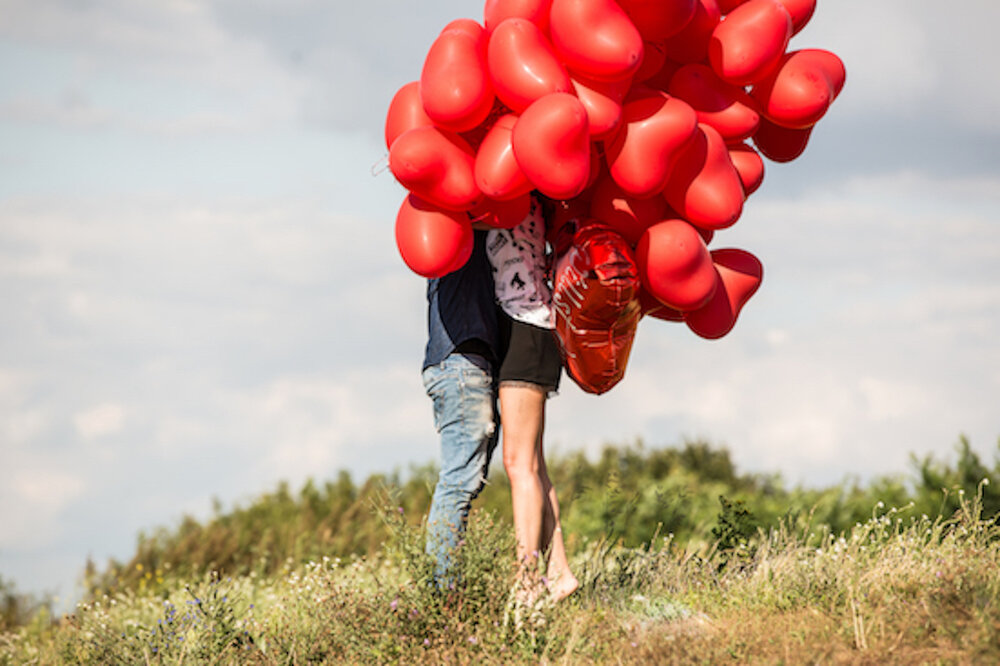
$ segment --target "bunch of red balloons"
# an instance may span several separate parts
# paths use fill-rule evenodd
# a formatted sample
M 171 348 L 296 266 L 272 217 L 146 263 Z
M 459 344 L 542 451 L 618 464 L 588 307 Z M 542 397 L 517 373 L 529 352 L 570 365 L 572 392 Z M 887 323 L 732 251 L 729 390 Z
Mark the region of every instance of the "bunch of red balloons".
M 763 269 L 754 255 L 739 249 L 708 250 L 714 233 L 737 223 L 746 198 L 762 184 L 765 158 L 781 163 L 801 155 L 815 126 L 845 84 L 845 66 L 834 53 L 818 49 L 789 50 L 790 39 L 812 18 L 817 0 L 485 0 L 484 23 L 462 18 L 447 24 L 428 50 L 419 80 L 403 85 L 391 102 L 384 130 L 391 172 L 410 192 L 396 219 L 396 241 L 406 265 L 422 276 L 441 276 L 463 265 L 472 250 L 471 219 L 498 227 L 516 226 L 527 212 L 533 189 L 562 204 L 567 217 L 596 218 L 618 232 L 634 251 L 644 315 L 685 322 L 699 336 L 718 339 L 731 329 L 741 308 L 758 287 Z

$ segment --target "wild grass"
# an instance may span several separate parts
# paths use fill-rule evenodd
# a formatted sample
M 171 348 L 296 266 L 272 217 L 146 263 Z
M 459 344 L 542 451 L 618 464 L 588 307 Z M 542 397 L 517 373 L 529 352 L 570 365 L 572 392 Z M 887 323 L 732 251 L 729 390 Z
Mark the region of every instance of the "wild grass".
M 680 546 L 669 534 L 656 536 L 640 547 L 625 547 L 614 533 L 583 545 L 573 561 L 582 588 L 565 602 L 543 609 L 538 621 L 519 627 L 504 621 L 512 575 L 512 538 L 509 524 L 486 511 L 475 511 L 459 558 L 460 576 L 455 588 L 440 591 L 431 584 L 431 563 L 423 553 L 423 529 L 407 521 L 398 503 L 387 497 L 376 510 L 389 536 L 374 555 L 341 559 L 325 557 L 299 565 L 290 560 L 276 575 L 205 576 L 194 580 L 168 574 L 157 591 L 128 589 L 80 604 L 74 614 L 55 623 L 35 622 L 0 637 L 0 664 L 95 664 L 522 663 L 1000 663 L 1000 524 L 982 511 L 988 482 L 981 482 L 974 493 L 956 493 L 956 513 L 943 518 L 917 514 L 912 506 L 889 508 L 876 504 L 869 518 L 838 534 L 813 522 L 809 515 L 789 516 L 768 530 L 754 525 L 754 516 L 737 502 L 724 503 L 709 537 Z

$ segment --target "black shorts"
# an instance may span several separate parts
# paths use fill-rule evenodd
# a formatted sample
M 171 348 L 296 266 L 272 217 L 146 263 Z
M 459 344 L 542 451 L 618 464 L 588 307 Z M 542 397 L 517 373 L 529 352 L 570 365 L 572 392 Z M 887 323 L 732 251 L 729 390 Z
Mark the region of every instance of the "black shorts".
M 509 342 L 500 370 L 498 378 L 500 383 L 509 382 L 529 383 L 542 387 L 548 394 L 558 390 L 562 367 L 562 361 L 554 330 L 545 329 L 513 319 L 511 323 Z

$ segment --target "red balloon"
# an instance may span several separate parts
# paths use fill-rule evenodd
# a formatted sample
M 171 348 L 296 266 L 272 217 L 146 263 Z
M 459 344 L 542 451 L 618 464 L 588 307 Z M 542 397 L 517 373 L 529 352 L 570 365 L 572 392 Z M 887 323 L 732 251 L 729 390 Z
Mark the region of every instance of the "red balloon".
M 807 146 L 813 127 L 809 127 L 801 129 L 792 129 L 779 126 L 762 117 L 760 125 L 753 138 L 754 143 L 761 154 L 772 161 L 782 163 L 789 162 L 800 156 Z
M 465 214 L 441 210 L 411 194 L 404 201 L 397 215 L 395 230 L 397 247 L 404 261 L 411 270 L 424 277 L 440 277 L 460 268 L 469 260 L 473 246 L 473 236 L 470 224 Z
M 566 70 L 557 57 L 550 43 L 535 24 L 524 18 L 508 18 L 496 26 L 489 39 L 488 50 L 488 64 L 497 95 L 514 113 L 521 113 L 533 102 L 545 95 L 556 92 L 572 93 L 574 89 Z
M 667 321 L 681 322 L 685 319 L 683 313 L 663 304 L 643 288 L 640 287 L 638 298 L 643 316 L 648 316 Z
M 695 227 L 701 237 L 707 246 L 711 243 L 713 239 L 715 234 L 715 230 L 702 228 L 703 227 Z M 674 217 L 679 218 L 680 216 L 674 213 Z
M 530 192 L 534 187 L 522 170 L 515 157 L 512 144 L 512 130 L 518 118 L 515 114 L 506 114 L 498 119 L 481 143 L 475 157 L 474 167 L 475 181 L 480 190 L 488 197 L 499 200 L 506 200 L 518 198 Z
M 745 2 L 747 0 L 718 0 L 718 5 L 720 10 L 723 14 L 727 14 Z
M 709 44 L 708 55 L 711 66 L 721 79 L 736 85 L 745 85 L 758 81 L 774 69 L 788 45 L 792 32 L 791 16 L 779 0 L 751 0 L 735 8 L 714 30 Z
M 385 135 L 386 147 L 390 148 L 394 140 L 404 132 L 417 127 L 432 126 L 433 122 L 424 110 L 419 91 L 419 81 L 413 81 L 402 86 L 393 97 L 388 110 L 385 127 Z
M 482 42 L 487 37 L 483 26 L 473 19 L 465 18 L 459 18 L 448 23 L 439 34 L 442 34 L 451 30 L 457 30 L 466 33 L 478 42 Z M 485 44 L 481 43 L 479 47 L 484 48 Z
M 454 211 L 463 211 L 472 208 L 482 195 L 474 180 L 474 157 L 471 147 L 460 136 L 431 127 L 418 127 L 405 132 L 394 141 L 389 153 L 389 168 L 400 183 L 414 194 L 439 207 Z
M 585 191 L 593 187 L 596 183 L 601 174 L 607 171 L 603 158 L 603 155 L 596 142 L 590 142 L 590 169 Z
M 553 0 L 550 13 L 550 33 L 554 47 L 567 67 L 573 72 L 592 79 L 611 81 L 623 80 L 632 76 L 640 65 L 643 55 L 643 38 L 628 16 L 615 0 Z
M 433 43 L 426 57 L 420 79 L 420 92 L 426 114 L 440 127 L 456 132 L 462 132 L 472 129 L 484 121 L 492 109 L 494 98 L 493 86 L 486 65 L 485 38 L 479 25 L 467 20 L 473 24 L 480 34 L 479 38 L 472 36 L 470 26 L 458 27 L 443 31 Z
M 546 207 L 544 216 L 546 221 L 546 239 L 553 247 L 557 256 L 566 250 L 572 240 L 572 235 L 580 222 L 589 218 L 590 200 L 589 191 L 585 190 L 582 194 L 570 200 L 550 201 L 551 205 Z
M 687 144 L 678 157 L 665 189 L 665 196 L 670 205 L 687 220 L 697 226 L 715 230 L 729 227 L 735 223 L 740 216 L 745 195 L 740 177 L 732 163 L 725 143 L 719 133 L 710 126 L 700 124 L 694 140 Z
M 639 274 L 643 287 L 660 302 L 679 311 L 688 311 L 700 308 L 711 298 L 716 289 L 717 275 L 708 250 L 702 238 L 694 227 L 684 220 L 671 219 L 650 226 L 639 240 L 635 253 Z
M 529 215 L 531 207 L 531 193 L 526 193 L 516 198 L 504 201 L 486 198 L 468 213 L 473 224 L 480 223 L 490 227 L 508 229 L 517 226 Z
M 575 96 L 565 93 L 552 93 L 539 99 L 525 110 L 515 124 L 512 133 L 512 143 L 514 154 L 523 172 L 539 191 L 551 198 L 560 200 L 570 199 L 580 194 L 587 185 L 591 175 L 591 146 L 589 134 L 587 113 L 583 105 Z
M 476 152 L 488 133 L 498 119 L 511 111 L 500 100 L 495 98 L 493 106 L 487 118 L 480 124 L 471 130 L 459 133 L 460 136 L 468 142 Z
M 695 135 L 697 124 L 696 114 L 687 103 L 660 92 L 647 89 L 633 89 L 623 108 L 623 127 L 611 140 L 605 143 L 605 151 L 612 178 L 626 191 L 639 198 L 653 196 L 663 189 L 675 160 L 680 151 Z
M 695 63 L 704 61 L 707 57 L 710 39 L 714 30 L 721 20 L 721 13 L 716 0 L 697 0 L 694 14 L 691 19 L 680 32 L 665 41 L 665 50 L 668 58 L 680 63 Z
M 585 78 L 577 75 L 570 75 L 577 95 L 587 112 L 591 136 L 595 140 L 603 139 L 615 131 L 619 126 L 622 115 L 622 104 L 630 86 L 630 80 L 611 82 L 603 82 Z
M 668 2 L 661 0 L 618 0 L 621 6 L 637 28 L 644 39 L 650 41 L 657 41 L 665 39 L 677 33 L 689 23 L 695 12 L 697 4 L 696 0 L 672 0 Z
M 485 27 L 487 32 L 491 33 L 503 20 L 514 17 L 526 19 L 536 24 L 542 33 L 547 33 L 549 24 L 549 12 L 552 0 L 486 0 L 484 11 Z
M 684 100 L 694 108 L 700 122 L 711 126 L 718 131 L 726 142 L 741 141 L 752 135 L 759 124 L 759 115 L 754 101 L 742 87 L 729 84 L 719 79 L 711 68 L 703 64 L 689 64 L 680 68 L 671 80 L 669 93 Z
M 753 88 L 751 94 L 758 102 L 762 113 L 772 122 L 785 127 L 801 129 L 814 125 L 826 112 L 843 87 L 846 75 L 843 63 L 834 53 L 820 49 L 806 49 L 786 54 L 772 74 Z
M 793 35 L 798 33 L 808 22 L 814 13 L 816 8 L 817 0 L 780 0 L 788 11 L 792 19 L 793 25 Z
M 621 237 L 606 226 L 595 221 L 584 221 L 575 231 L 566 251 L 558 256 L 555 265 L 552 303 L 555 314 L 555 326 L 567 373 L 585 391 L 598 394 L 608 391 L 623 378 L 641 312 L 637 297 L 639 287 L 635 262 L 631 249 Z
M 751 147 L 745 143 L 728 145 L 729 157 L 740 178 L 746 196 L 750 195 L 760 187 L 764 177 L 764 164 L 760 155 Z
M 759 287 L 762 279 L 763 269 L 759 260 L 750 253 L 737 249 L 721 249 L 710 252 L 718 277 L 718 287 L 712 298 L 702 308 L 684 314 L 685 321 L 690 329 L 698 335 L 707 339 L 718 339 L 729 333 L 734 326 L 742 308 Z
M 604 223 L 622 235 L 631 246 L 635 246 L 642 235 L 649 226 L 666 219 L 668 207 L 666 200 L 659 195 L 644 199 L 640 199 L 629 195 L 609 177 L 605 177 L 598 180 L 594 188 L 590 209 L 590 216 Z
M 666 54 L 662 42 L 656 42 L 644 41 L 643 54 L 642 62 L 630 81 L 634 84 L 643 82 L 657 75 L 663 67 L 666 62 Z
M 667 91 L 672 78 L 682 65 L 682 64 L 668 58 L 666 58 L 659 71 L 642 82 L 642 87 L 652 89 L 663 92 Z

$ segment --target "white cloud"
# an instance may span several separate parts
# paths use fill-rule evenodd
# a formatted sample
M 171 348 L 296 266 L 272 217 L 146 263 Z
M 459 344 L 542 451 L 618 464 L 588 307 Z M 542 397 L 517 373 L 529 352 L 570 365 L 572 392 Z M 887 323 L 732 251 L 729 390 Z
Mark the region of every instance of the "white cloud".
M 21 552 L 29 551 L 34 548 L 44 548 L 55 542 L 64 526 L 61 519 L 66 508 L 85 494 L 87 483 L 80 473 L 61 470 L 45 461 L 46 465 L 17 469 L 15 474 L 4 474 L 6 490 L 0 491 L 0 498 L 5 506 L 0 523 L 0 549 Z
M 33 124 L 43 123 L 80 130 L 109 128 L 167 136 L 228 132 L 260 131 L 263 127 L 288 125 L 297 118 L 307 82 L 273 58 L 272 54 L 255 40 L 223 30 L 216 23 L 210 7 L 198 2 L 134 3 L 109 0 L 88 3 L 22 2 L 14 0 L 5 10 L 0 33 L 17 55 L 19 70 L 0 105 L 0 119 Z M 32 75 L 34 69 L 47 75 L 44 79 Z
M 122 404 L 111 402 L 107 402 L 89 408 L 74 415 L 73 421 L 77 432 L 84 440 L 92 440 L 119 432 L 124 425 L 126 410 Z

